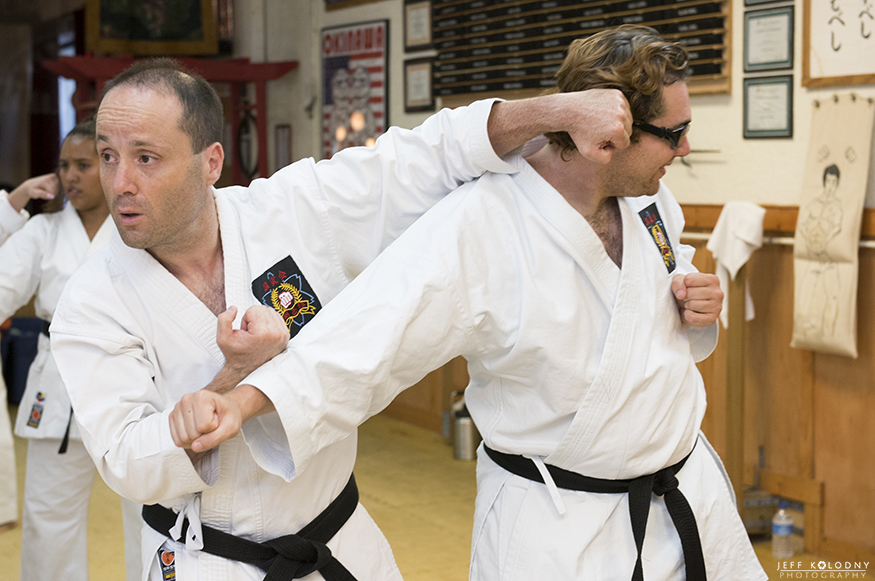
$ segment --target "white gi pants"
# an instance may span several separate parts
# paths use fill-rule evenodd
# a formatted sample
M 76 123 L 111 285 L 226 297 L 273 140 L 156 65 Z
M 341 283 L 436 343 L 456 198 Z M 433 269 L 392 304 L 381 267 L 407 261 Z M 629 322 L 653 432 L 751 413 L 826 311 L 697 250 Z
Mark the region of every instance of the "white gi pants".
M 2 374 L 2 365 L 0 365 L 0 466 L 4 467 L 0 473 L 0 525 L 18 520 L 16 461 L 14 451 L 14 443 L 7 405 L 7 390 Z
M 70 440 L 65 454 L 58 453 L 61 441 L 57 439 L 29 439 L 28 446 L 22 526 L 21 581 L 88 581 L 87 528 L 88 509 L 96 468 L 80 440 Z M 142 522 L 139 505 L 126 500 L 123 504 L 126 572 L 129 581 L 140 581 L 140 538 Z

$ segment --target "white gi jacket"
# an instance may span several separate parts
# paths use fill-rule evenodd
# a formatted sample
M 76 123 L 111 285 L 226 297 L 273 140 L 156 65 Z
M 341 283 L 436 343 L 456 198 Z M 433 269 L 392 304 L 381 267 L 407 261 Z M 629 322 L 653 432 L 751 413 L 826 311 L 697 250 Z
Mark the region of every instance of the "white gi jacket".
M 398 392 L 457 355 L 466 356 L 470 378 L 465 400 L 486 444 L 497 451 L 541 458 L 544 462 L 588 476 L 607 479 L 633 479 L 675 464 L 696 448 L 677 478 L 697 518 L 709 579 L 765 579 L 735 508 L 733 494 L 718 459 L 698 431 L 706 407 L 704 385 L 694 361 L 708 355 L 716 344 L 716 325 L 703 329 L 683 329 L 670 285 L 672 274 L 692 271 L 692 248 L 678 245 L 684 219 L 679 205 L 664 185 L 655 196 L 619 199 L 624 239 L 622 270 L 613 263 L 597 235 L 580 214 L 521 158 L 514 158 L 521 171 L 513 175 L 487 175 L 447 197 L 408 230 L 291 342 L 288 350 L 246 378 L 270 397 L 279 412 L 299 472 L 317 456 L 321 447 L 343 438 L 365 419 L 384 408 Z M 572 579 L 629 580 L 636 556 L 626 494 L 599 494 L 552 489 L 504 471 L 481 451 L 478 464 L 478 492 L 473 537 L 471 579 Z M 683 579 L 682 549 L 661 497 L 653 501 L 644 544 L 644 576 L 647 581 Z
M 0 245 L 14 232 L 21 228 L 30 216 L 25 210 L 16 211 L 8 201 L 8 193 L 4 190 L 0 189 Z
M 207 454 L 195 469 L 182 449 L 173 446 L 167 416 L 183 394 L 205 387 L 225 362 L 216 342 L 216 316 L 145 251 L 128 248 L 116 233 L 106 249 L 92 258 L 69 283 L 51 327 L 53 347 L 82 429 L 83 440 L 106 483 L 121 495 L 145 504 L 160 503 L 197 521 L 197 500 L 201 523 L 259 542 L 299 531 L 321 512 L 346 485 L 355 461 L 356 436 L 340 440 L 313 458 L 306 473 L 296 474 L 276 413 L 246 423 L 243 434 Z M 240 314 L 257 302 L 275 303 L 294 331 L 313 317 L 319 303 L 327 303 L 413 221 L 448 192 L 485 171 L 514 171 L 491 150 L 486 127 L 492 100 L 452 111 L 443 110 L 413 132 L 393 128 L 377 140 L 376 150 L 361 147 L 345 150 L 326 161 L 302 160 L 246 187 L 230 187 L 215 193 L 224 258 L 226 305 L 238 305 Z M 387 542 L 362 506 L 328 544 L 336 557 L 360 580 L 401 578 Z M 254 567 L 186 549 L 146 526 L 143 537 L 144 570 L 148 571 L 160 545 L 175 551 L 178 580 L 263 579 L 264 573 Z
M 105 243 L 113 222 L 108 217 L 91 242 L 74 207 L 68 204 L 61 212 L 37 215 L 11 236 L 0 248 L 0 321 L 8 318 L 35 296 L 34 308 L 36 316 L 46 321 L 51 321 L 58 301 L 66 282 L 88 254 Z M 15 427 L 15 435 L 25 438 L 63 438 L 70 419 L 70 402 L 55 364 L 48 337 L 40 333 L 37 354 L 29 370 L 25 390 L 20 404 Z M 70 437 L 78 440 L 79 436 L 74 422 L 71 428 Z M 5 203 L 8 210 L 14 212 L 6 200 L 1 200 L 0 207 Z

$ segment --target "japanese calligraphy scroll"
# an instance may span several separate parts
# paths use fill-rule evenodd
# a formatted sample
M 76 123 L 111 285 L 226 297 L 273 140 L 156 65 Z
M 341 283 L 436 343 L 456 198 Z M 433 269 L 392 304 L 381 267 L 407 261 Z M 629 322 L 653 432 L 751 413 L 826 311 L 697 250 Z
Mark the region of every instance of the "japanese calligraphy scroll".
M 868 84 L 875 83 L 875 0 L 805 0 L 803 22 L 803 86 L 815 87 Z
M 795 307 L 792 346 L 856 358 L 856 308 L 859 254 L 858 247 L 872 146 L 875 106 L 870 99 L 845 96 L 827 99 L 814 109 L 811 136 L 806 163 L 795 238 L 794 260 L 795 282 Z

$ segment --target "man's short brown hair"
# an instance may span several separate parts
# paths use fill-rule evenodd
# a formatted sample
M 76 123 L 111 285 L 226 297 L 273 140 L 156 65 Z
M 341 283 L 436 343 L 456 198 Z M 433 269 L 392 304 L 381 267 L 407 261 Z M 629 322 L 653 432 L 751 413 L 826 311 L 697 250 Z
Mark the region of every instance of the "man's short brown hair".
M 633 118 L 637 120 L 649 121 L 660 116 L 664 111 L 663 87 L 685 80 L 690 74 L 686 50 L 679 44 L 665 41 L 653 28 L 634 25 L 625 25 L 605 30 L 586 38 L 573 41 L 569 47 L 567 56 L 556 75 L 559 84 L 551 92 L 573 92 L 596 88 L 611 88 L 620 90 L 629 102 Z M 567 132 L 552 132 L 546 134 L 550 142 L 559 146 L 563 155 L 575 151 L 576 147 Z M 632 140 L 636 142 L 640 135 L 639 129 L 633 129 Z
M 134 85 L 174 95 L 181 104 L 181 111 L 179 129 L 189 136 L 193 153 L 200 153 L 213 143 L 221 141 L 223 132 L 223 110 L 220 98 L 213 87 L 199 75 L 187 69 L 177 61 L 167 58 L 157 58 L 138 61 L 107 83 L 101 94 L 101 102 L 112 89 L 128 85 Z

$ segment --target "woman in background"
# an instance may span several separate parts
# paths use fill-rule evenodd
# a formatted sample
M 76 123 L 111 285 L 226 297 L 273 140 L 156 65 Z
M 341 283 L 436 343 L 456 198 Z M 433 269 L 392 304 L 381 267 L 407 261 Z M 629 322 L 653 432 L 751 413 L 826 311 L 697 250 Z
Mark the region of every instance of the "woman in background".
M 81 441 L 67 395 L 50 350 L 49 325 L 61 293 L 68 279 L 82 262 L 107 241 L 113 226 L 100 183 L 94 123 L 93 119 L 80 122 L 65 138 L 60 154 L 58 176 L 67 205 L 58 212 L 40 214 L 29 220 L 0 247 L 0 322 L 11 315 L 33 298 L 36 315 L 44 321 L 36 358 L 31 366 L 16 420 L 15 434 L 28 440 L 22 530 L 21 579 L 26 581 L 87 580 L 87 515 L 95 468 Z M 124 501 L 127 574 L 130 581 L 139 579 L 139 539 L 141 522 L 137 505 Z M 13 209 L 19 212 L 29 197 L 52 198 L 52 180 L 45 175 L 24 183 L 5 200 Z M 18 193 L 30 182 L 27 193 Z

